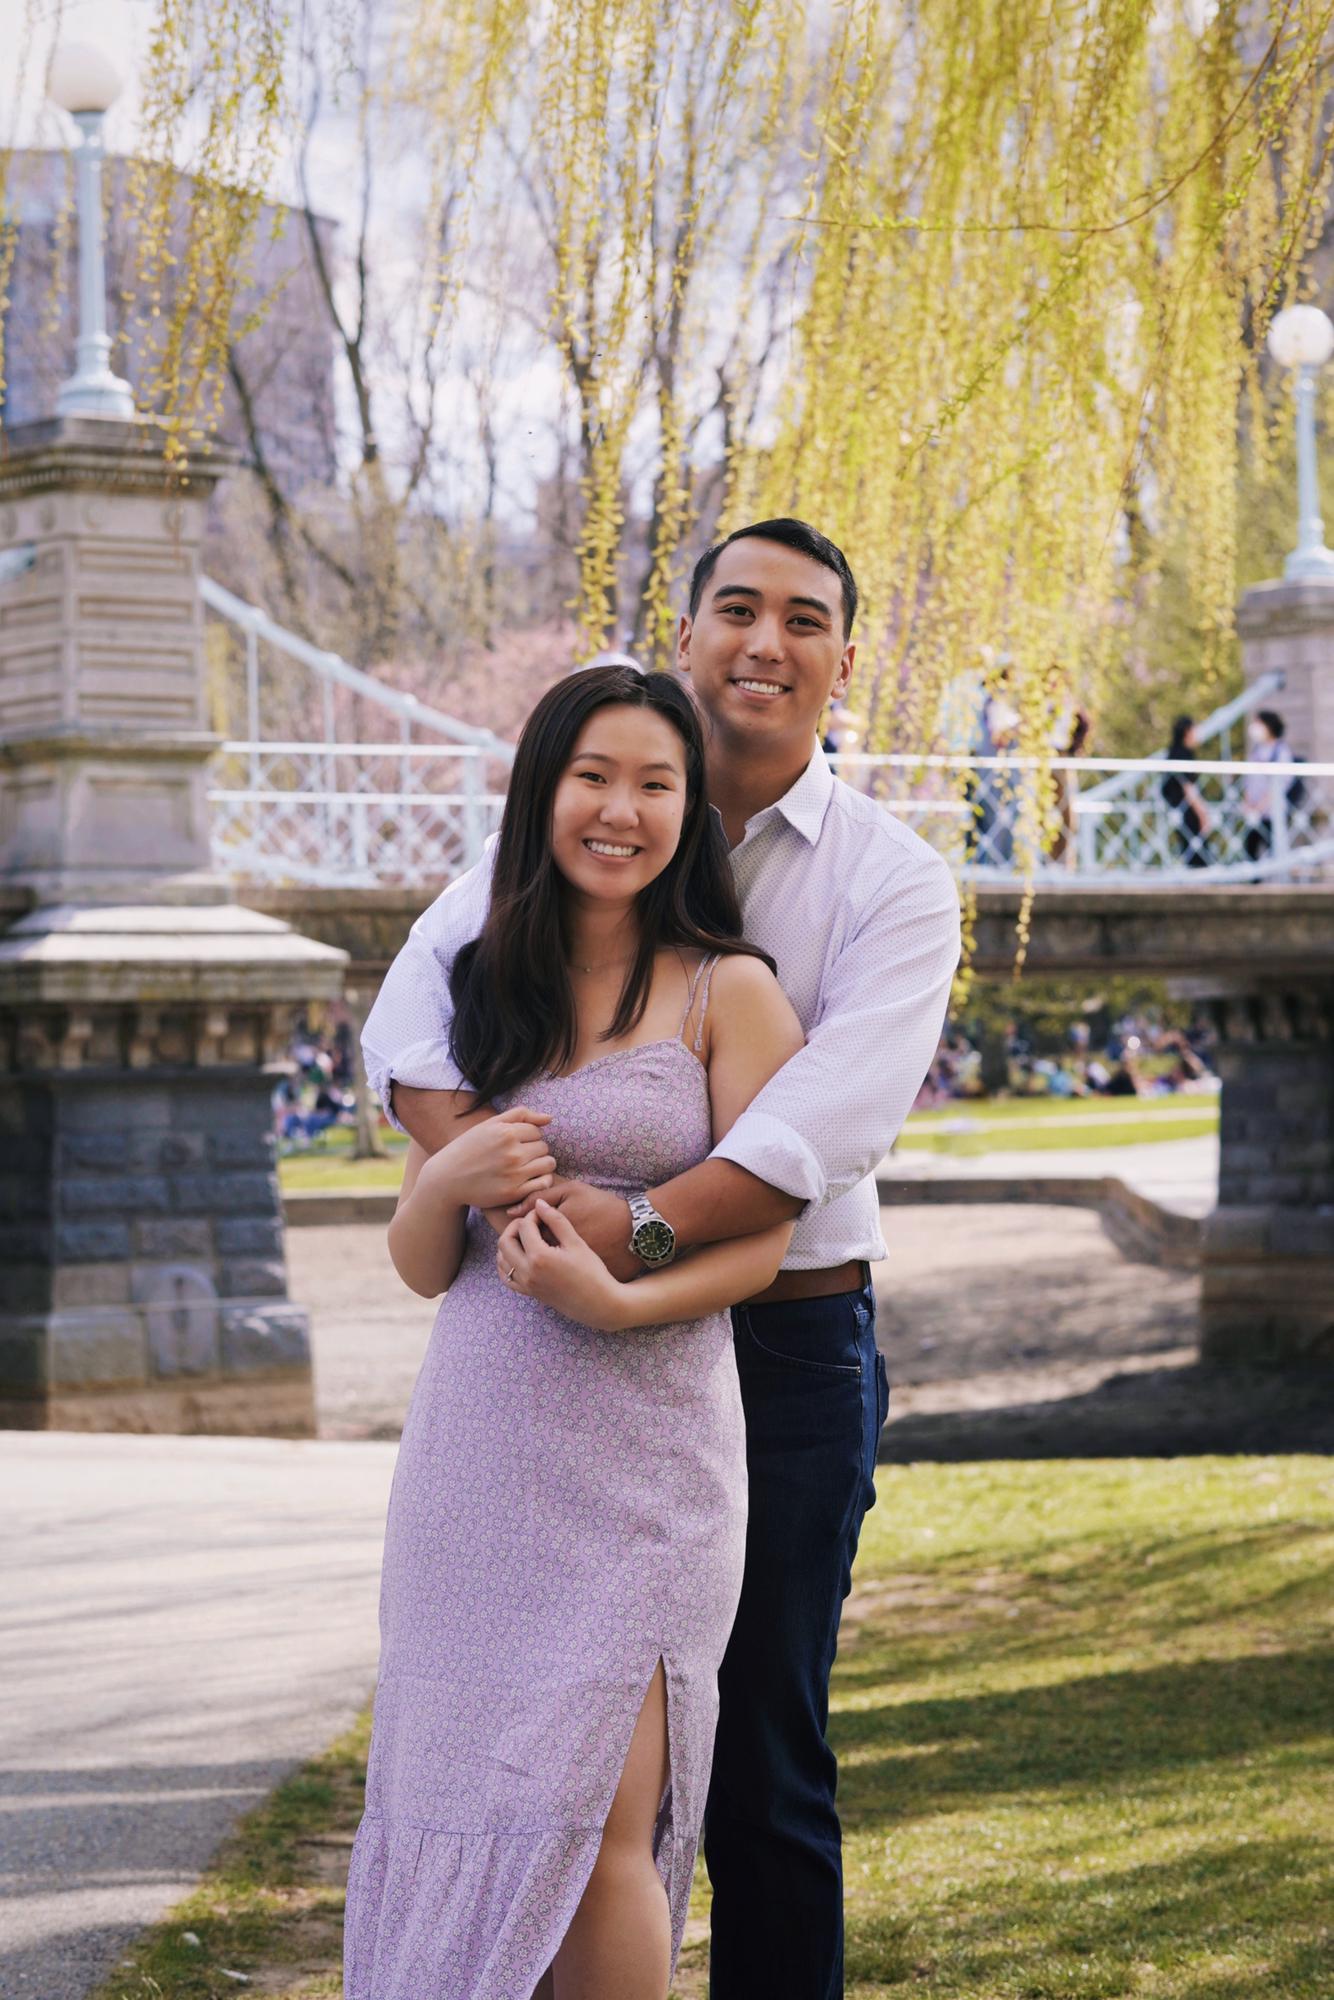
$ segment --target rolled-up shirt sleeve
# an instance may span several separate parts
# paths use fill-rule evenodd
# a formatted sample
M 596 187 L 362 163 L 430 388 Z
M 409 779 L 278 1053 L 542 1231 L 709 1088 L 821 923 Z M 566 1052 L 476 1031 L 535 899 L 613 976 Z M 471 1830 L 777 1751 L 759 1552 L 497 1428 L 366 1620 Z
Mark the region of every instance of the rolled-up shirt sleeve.
M 899 1133 L 938 1046 L 960 948 L 959 901 L 948 864 L 924 848 L 907 878 L 893 878 L 863 912 L 829 967 L 822 989 L 819 1014 L 805 1045 L 766 1085 L 715 1148 L 713 1157 L 731 1160 L 768 1184 L 819 1208 L 839 1198 L 874 1171 Z
M 467 1087 L 449 1051 L 452 1011 L 449 979 L 457 951 L 479 934 L 489 909 L 494 850 L 492 846 L 474 868 L 453 882 L 415 922 L 404 945 L 389 968 L 362 1032 L 362 1051 L 368 1080 L 392 1124 L 403 1130 L 392 1107 L 392 1084 L 397 1081 L 417 1088 L 452 1090 Z

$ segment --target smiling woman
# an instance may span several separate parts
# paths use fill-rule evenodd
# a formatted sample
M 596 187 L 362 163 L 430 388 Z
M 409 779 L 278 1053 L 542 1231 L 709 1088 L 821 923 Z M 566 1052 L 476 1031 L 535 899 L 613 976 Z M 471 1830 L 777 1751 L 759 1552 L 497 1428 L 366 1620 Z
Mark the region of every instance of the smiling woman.
M 464 1082 L 448 1099 L 449 1137 L 433 1155 L 413 1140 L 389 1240 L 394 1266 L 415 1291 L 445 1293 L 405 1425 L 386 1532 L 380 1673 L 365 1807 L 347 1879 L 347 2000 L 550 2000 L 562 1992 L 664 2000 L 685 1924 L 717 1715 L 717 1674 L 738 1602 L 745 1545 L 747 1458 L 729 1305 L 772 1285 L 792 1233 L 790 1219 L 676 1256 L 676 1236 L 647 1190 L 698 1163 L 803 1042 L 800 1025 L 763 954 L 741 942 L 739 901 L 704 793 L 701 724 L 685 691 L 667 678 L 609 666 L 563 680 L 539 704 L 519 744 L 482 935 L 455 958 L 453 1048 Z M 549 1193 L 556 1168 L 628 1209 L 635 1272 L 618 1279 Z
M 689 697 L 671 677 L 612 666 L 585 672 L 558 683 L 535 708 L 520 738 L 497 850 L 490 914 L 479 938 L 459 951 L 452 970 L 454 1059 L 484 1100 L 519 1086 L 539 1071 L 564 1072 L 575 1062 L 587 995 L 575 982 L 610 975 L 610 1005 L 597 1038 L 605 1049 L 629 1038 L 643 1019 L 661 949 L 765 955 L 740 941 L 740 917 L 721 832 L 706 799 L 699 719 Z

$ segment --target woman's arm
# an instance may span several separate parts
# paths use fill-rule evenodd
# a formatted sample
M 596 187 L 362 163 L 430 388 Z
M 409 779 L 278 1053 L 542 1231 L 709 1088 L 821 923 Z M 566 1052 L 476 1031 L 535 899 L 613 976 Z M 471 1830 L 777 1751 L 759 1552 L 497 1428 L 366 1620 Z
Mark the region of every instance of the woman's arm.
M 787 1223 L 690 1254 L 675 1264 L 626 1283 L 616 1280 L 562 1212 L 539 1197 L 532 1213 L 508 1225 L 497 1246 L 497 1269 L 515 1291 L 541 1300 L 577 1323 L 608 1333 L 701 1318 L 768 1287 L 777 1273 L 794 1225 Z
M 472 1093 L 453 1092 L 451 1136 L 439 1151 L 429 1155 L 415 1140 L 411 1141 L 398 1203 L 387 1234 L 391 1258 L 403 1282 L 423 1297 L 435 1297 L 451 1283 L 462 1259 L 467 1213 L 470 1206 L 493 1212 L 549 1186 L 556 1166 L 542 1131 L 551 1116 L 518 1105 L 498 1115 L 490 1105 L 478 1105 Z
M 753 1233 L 713 1243 L 659 1271 L 649 1271 L 624 1284 L 613 1278 L 567 1217 L 540 1199 L 535 1212 L 506 1229 L 498 1247 L 498 1267 L 514 1286 L 592 1327 L 612 1331 L 701 1317 L 764 1290 L 774 1279 L 790 1239 L 794 1220 L 782 1220 Z M 724 957 L 714 969 L 704 1037 L 713 1138 L 715 1145 L 756 1094 L 804 1043 L 799 1021 L 773 975 L 759 959 L 738 955 Z

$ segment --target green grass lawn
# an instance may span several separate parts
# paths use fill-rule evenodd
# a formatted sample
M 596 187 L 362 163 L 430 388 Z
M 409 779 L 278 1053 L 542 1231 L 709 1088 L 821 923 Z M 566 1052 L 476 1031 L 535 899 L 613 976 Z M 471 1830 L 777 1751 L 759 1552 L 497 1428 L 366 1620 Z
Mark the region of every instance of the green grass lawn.
M 959 1104 L 942 1110 L 916 1114 L 907 1121 L 897 1149 L 973 1157 L 995 1151 L 1090 1150 L 1208 1136 L 1218 1131 L 1218 1100 L 1190 1097 L 1171 1099 L 1067 1101 L 1016 1100 L 984 1105 Z
M 1171 1121 L 1184 1115 L 1194 1117 L 1217 1116 L 1218 1094 L 1180 1093 L 1139 1098 L 1016 1096 L 982 1099 L 956 1099 L 938 1107 L 913 1112 L 908 1120 L 909 1126 L 927 1128 L 962 1117 L 985 1124 L 1041 1120 L 1077 1123 L 1089 1118 L 1135 1118 Z
M 1331 2000 L 1334 1975 L 1334 1467 L 1315 1457 L 882 1468 L 834 1678 L 831 1736 L 840 1754 L 846 1842 L 849 2000 L 899 1994 L 963 2000 Z M 205 1884 L 102 1991 L 102 2000 L 203 2000 L 239 1990 L 220 1968 L 249 1972 L 253 1991 L 288 1999 L 340 1993 L 336 1956 L 346 1842 L 357 1821 L 365 1724 L 252 1817 Z M 704 2000 L 703 1876 L 676 1990 L 680 2000 Z M 178 1943 L 185 1929 L 199 1934 L 199 1950 Z
M 1179 1096 L 1138 1100 L 1023 1098 L 960 1102 L 910 1116 L 899 1143 L 901 1149 L 973 1156 L 991 1150 L 1035 1150 L 1108 1147 L 1206 1135 L 1218 1130 L 1218 1098 Z M 391 1156 L 385 1160 L 353 1160 L 351 1129 L 335 1128 L 308 1151 L 287 1154 L 279 1161 L 279 1180 L 284 1191 L 397 1189 L 406 1143 L 396 1133 L 386 1136 Z

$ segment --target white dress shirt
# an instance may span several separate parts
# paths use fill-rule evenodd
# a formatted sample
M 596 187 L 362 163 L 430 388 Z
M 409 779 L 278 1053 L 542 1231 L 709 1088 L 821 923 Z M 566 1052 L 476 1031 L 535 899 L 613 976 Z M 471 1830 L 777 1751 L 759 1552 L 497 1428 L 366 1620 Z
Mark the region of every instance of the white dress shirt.
M 959 952 L 959 902 L 947 863 L 914 832 L 832 775 L 818 747 L 801 777 L 782 798 L 750 819 L 731 859 L 748 939 L 770 953 L 807 1038 L 806 1045 L 770 1080 L 713 1151 L 808 1204 L 796 1222 L 784 1269 L 813 1269 L 886 1256 L 873 1173 L 903 1124 L 936 1050 Z M 362 1045 L 369 1079 L 388 1110 L 392 1080 L 423 1088 L 466 1088 L 449 1055 L 449 974 L 456 951 L 479 932 L 487 911 L 493 855 L 488 856 L 443 892 L 414 924 L 367 1019 Z

